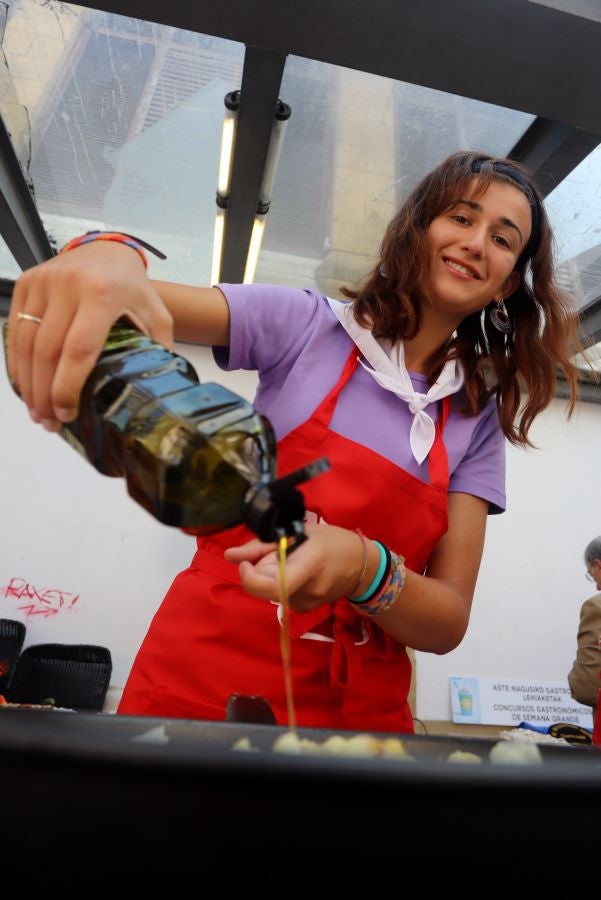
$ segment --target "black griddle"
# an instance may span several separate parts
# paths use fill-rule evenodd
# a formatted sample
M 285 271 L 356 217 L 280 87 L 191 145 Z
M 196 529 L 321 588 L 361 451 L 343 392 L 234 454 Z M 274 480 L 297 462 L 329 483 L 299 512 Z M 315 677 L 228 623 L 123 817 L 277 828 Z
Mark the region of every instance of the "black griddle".
M 540 888 L 553 873 L 554 884 L 577 863 L 579 874 L 597 868 L 598 823 L 601 818 L 601 751 L 594 748 L 541 744 L 542 766 L 494 765 L 488 756 L 497 739 L 398 734 L 414 760 L 290 755 L 272 752 L 273 741 L 286 730 L 274 725 L 170 719 L 17 708 L 0 709 L 1 807 L 10 826 L 2 834 L 3 858 L 21 866 L 30 859 L 31 846 L 23 835 L 47 833 L 61 867 L 46 872 L 45 878 L 58 878 L 56 890 L 65 893 L 68 872 L 94 870 L 99 880 L 107 873 L 98 861 L 157 889 L 158 881 L 171 873 L 197 875 L 201 866 L 216 867 L 232 884 L 250 885 L 255 877 L 264 885 L 265 871 L 275 873 L 289 855 L 299 854 L 309 868 L 325 855 L 328 867 L 341 858 L 348 860 L 344 872 L 327 869 L 332 888 L 359 891 L 362 877 L 368 890 L 374 859 L 388 870 L 399 862 L 427 878 L 438 872 L 450 877 L 469 861 L 469 878 L 484 876 L 490 866 L 496 866 L 504 883 L 534 872 Z M 448 756 L 455 750 L 471 751 L 483 759 L 480 765 L 447 763 Z M 299 734 L 321 743 L 336 732 L 324 729 L 299 729 Z M 257 752 L 238 752 L 231 748 L 240 737 L 248 737 Z M 284 896 L 306 896 L 301 877 Z

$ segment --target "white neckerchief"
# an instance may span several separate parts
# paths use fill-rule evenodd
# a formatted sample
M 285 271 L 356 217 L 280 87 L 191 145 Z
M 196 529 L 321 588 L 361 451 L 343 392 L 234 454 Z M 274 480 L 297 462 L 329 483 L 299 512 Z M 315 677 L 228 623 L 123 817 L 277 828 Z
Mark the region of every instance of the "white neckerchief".
M 412 453 L 418 464 L 422 463 L 429 453 L 435 438 L 435 423 L 424 410 L 429 404 L 459 391 L 464 381 L 463 368 L 458 360 L 449 360 L 443 368 L 437 380 L 425 394 L 415 391 L 405 364 L 403 342 L 399 341 L 392 346 L 388 355 L 375 338 L 370 330 L 359 325 L 353 316 L 351 303 L 328 298 L 329 305 L 343 327 L 347 332 L 370 366 L 359 360 L 364 369 L 371 374 L 380 386 L 392 392 L 406 402 L 414 418 L 411 426 L 409 439 Z

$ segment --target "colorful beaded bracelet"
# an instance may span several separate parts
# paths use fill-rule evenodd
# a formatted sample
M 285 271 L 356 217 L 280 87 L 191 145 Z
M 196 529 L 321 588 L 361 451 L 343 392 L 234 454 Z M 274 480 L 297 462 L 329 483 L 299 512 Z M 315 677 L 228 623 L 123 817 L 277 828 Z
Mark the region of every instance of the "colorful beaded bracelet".
M 140 256 L 146 269 L 148 268 L 148 261 L 143 249 L 144 248 L 148 250 L 161 259 L 166 259 L 166 255 L 141 239 L 129 234 L 109 231 L 94 230 L 85 233 L 69 241 L 59 252 L 62 253 L 88 243 L 100 240 L 113 241 L 122 243 L 134 249 Z

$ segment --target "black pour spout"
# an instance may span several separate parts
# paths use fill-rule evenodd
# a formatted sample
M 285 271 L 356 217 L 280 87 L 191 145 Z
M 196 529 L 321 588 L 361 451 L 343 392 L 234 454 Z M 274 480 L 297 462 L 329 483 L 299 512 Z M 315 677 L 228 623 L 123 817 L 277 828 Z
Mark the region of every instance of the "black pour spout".
M 322 457 L 278 479 L 261 481 L 252 491 L 245 505 L 244 522 L 261 540 L 268 542 L 277 541 L 283 536 L 292 537 L 295 541 L 289 552 L 296 548 L 307 539 L 304 527 L 305 507 L 304 498 L 297 485 L 329 470 L 330 464 L 326 457 Z

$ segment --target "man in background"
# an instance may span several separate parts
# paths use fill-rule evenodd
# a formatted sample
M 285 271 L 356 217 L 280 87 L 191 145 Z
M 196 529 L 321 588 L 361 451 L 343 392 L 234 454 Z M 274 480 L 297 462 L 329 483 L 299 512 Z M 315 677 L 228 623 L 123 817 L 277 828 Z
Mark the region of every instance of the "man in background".
M 581 607 L 579 628 L 577 639 L 577 654 L 571 670 L 568 675 L 568 681 L 573 699 L 580 703 L 591 707 L 593 712 L 593 720 L 595 720 L 599 698 L 601 667 L 601 593 L 597 593 L 585 601 Z M 587 580 L 595 583 L 597 590 L 601 592 L 601 536 L 593 539 L 587 546 L 584 553 Z

